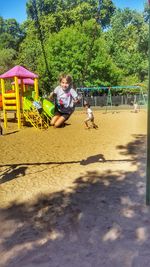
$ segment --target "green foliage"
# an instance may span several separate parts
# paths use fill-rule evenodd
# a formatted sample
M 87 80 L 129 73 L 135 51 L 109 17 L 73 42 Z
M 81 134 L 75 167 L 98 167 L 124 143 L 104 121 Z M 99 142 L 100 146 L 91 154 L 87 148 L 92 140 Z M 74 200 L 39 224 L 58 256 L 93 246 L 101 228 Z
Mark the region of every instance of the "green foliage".
M 6 48 L 11 49 L 11 48 L 17 50 L 21 41 L 22 41 L 24 37 L 24 33 L 21 28 L 20 26 L 15 19 L 10 19 L 4 20 L 1 16 L 0 18 L 0 49 Z
M 47 57 L 49 65 L 49 69 L 51 70 L 51 76 L 53 77 L 51 81 L 52 87 L 56 86 L 57 78 L 60 72 L 64 72 L 72 74 L 74 81 L 77 86 L 97 86 L 102 84 L 105 85 L 109 85 L 116 82 L 119 78 L 120 72 L 113 62 L 110 55 L 108 55 L 108 49 L 102 32 L 100 28 L 96 24 L 95 20 L 91 20 L 83 23 L 83 25 L 77 23 L 76 25 L 62 30 L 58 33 L 51 34 L 49 38 L 46 42 L 46 46 Z M 44 68 L 44 62 L 42 54 L 38 62 L 38 71 L 43 79 L 42 78 L 43 84 L 46 79 L 45 75 L 46 75 Z
M 146 62 L 147 60 L 147 53 L 148 49 L 147 45 L 148 37 L 148 30 L 143 18 L 138 12 L 129 10 L 128 8 L 124 10 L 117 10 L 111 21 L 111 29 L 106 33 L 106 37 L 110 45 L 110 52 L 117 66 L 122 70 L 122 74 L 123 78 L 129 76 L 136 76 L 141 82 L 145 79 L 147 75 L 147 70 L 146 72 L 147 66 Z M 143 35 L 144 32 L 144 37 Z
M 37 63 L 39 55 L 42 53 L 41 46 L 33 23 L 31 22 L 26 33 L 26 38 L 24 39 L 20 45 L 18 56 L 16 63 L 18 65 L 22 65 L 32 70 L 32 71 L 36 71 L 37 69 Z
M 2 74 L 8 70 L 13 67 L 14 63 L 14 59 L 16 55 L 16 51 L 12 49 L 1 49 L 0 52 L 0 74 Z
M 142 14 L 129 9 L 117 9 L 111 0 L 103 0 L 99 10 L 97 0 L 88 0 L 84 1 L 80 0 L 58 0 L 54 1 L 50 0 L 27 0 L 27 11 L 28 19 L 24 23 L 20 25 L 13 19 L 6 20 L 0 17 L 0 71 L 2 73 L 17 64 L 22 65 L 39 74 L 40 80 L 40 91 L 49 91 L 57 85 L 57 81 L 58 75 L 62 72 L 66 72 L 72 74 L 76 86 L 104 86 L 127 85 L 135 84 L 141 82 L 147 83 L 148 79 L 148 37 L 149 39 L 148 25 L 144 19 L 146 13 Z M 148 11 L 146 6 L 145 12 Z
M 100 8 L 100 12 L 98 9 L 98 1 L 96 0 L 84 0 L 86 1 L 80 0 L 54 0 L 56 1 L 50 0 L 29 0 L 27 3 L 27 14 L 29 19 L 36 20 L 37 18 L 36 13 L 37 11 L 41 21 L 46 16 L 53 16 L 56 22 L 55 27 L 55 31 L 58 31 L 57 32 L 62 28 L 70 26 L 74 24 L 78 21 L 78 22 L 82 23 L 86 20 L 92 19 L 96 19 L 100 22 L 102 27 L 106 27 L 110 25 L 110 20 L 115 10 L 115 7 L 112 1 L 113 0 L 103 0 Z

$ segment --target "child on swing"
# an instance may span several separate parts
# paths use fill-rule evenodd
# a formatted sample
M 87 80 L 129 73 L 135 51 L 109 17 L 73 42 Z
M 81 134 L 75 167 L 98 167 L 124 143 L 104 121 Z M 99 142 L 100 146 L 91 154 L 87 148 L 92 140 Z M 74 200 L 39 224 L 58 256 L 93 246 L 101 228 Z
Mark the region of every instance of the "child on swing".
M 59 79 L 59 84 L 50 95 L 50 100 L 55 99 L 55 111 L 54 116 L 51 121 L 51 125 L 55 127 L 53 128 L 56 128 L 64 126 L 65 121 L 67 121 L 75 109 L 75 104 L 79 102 L 79 98 L 77 93 L 72 87 L 72 78 L 70 75 L 66 74 L 62 74 Z

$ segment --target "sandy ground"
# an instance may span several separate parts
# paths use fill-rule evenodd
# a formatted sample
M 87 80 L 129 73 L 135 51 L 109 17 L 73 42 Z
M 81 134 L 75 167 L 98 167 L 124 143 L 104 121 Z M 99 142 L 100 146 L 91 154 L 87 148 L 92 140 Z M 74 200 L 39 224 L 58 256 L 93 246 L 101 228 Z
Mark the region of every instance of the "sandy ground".
M 0 136 L 0 173 L 1 177 L 0 182 L 0 255 L 1 267 L 105 267 L 141 267 L 150 266 L 149 260 L 150 250 L 150 212 L 149 207 L 145 205 L 146 173 L 146 132 L 147 116 L 146 111 L 142 110 L 136 114 L 130 110 L 106 113 L 95 110 L 95 120 L 99 127 L 98 130 L 93 129 L 85 130 L 83 123 L 86 115 L 81 111 L 76 111 L 68 121 L 66 127 L 59 129 L 37 130 L 33 128 L 24 128 L 18 132 L 16 123 L 9 122 L 7 131 L 4 136 Z

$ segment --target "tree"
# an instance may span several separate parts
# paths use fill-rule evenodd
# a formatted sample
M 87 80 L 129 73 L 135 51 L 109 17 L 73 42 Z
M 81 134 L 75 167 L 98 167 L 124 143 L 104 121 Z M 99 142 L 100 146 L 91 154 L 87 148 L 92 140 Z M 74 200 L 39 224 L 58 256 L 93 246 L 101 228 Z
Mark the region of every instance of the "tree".
M 25 35 L 24 31 L 22 29 L 15 19 L 10 19 L 4 20 L 1 16 L 0 19 L 0 48 L 7 48 L 11 49 L 18 50 L 19 46 L 19 45 L 23 39 Z
M 115 10 L 115 7 L 112 0 L 103 0 L 99 10 L 99 1 L 97 0 L 84 0 L 86 1 L 80 0 L 54 0 L 56 1 L 50 0 L 40 0 L 32 1 L 34 0 L 29 0 L 27 3 L 27 14 L 29 19 L 35 19 L 35 7 L 34 9 L 35 3 L 33 2 L 36 2 L 37 11 L 40 19 L 40 21 L 46 16 L 52 16 L 55 18 L 56 22 L 57 31 L 59 31 L 62 27 L 66 27 L 70 26 L 78 21 L 82 24 L 85 20 L 94 19 L 100 19 L 99 22 L 100 22 L 102 27 L 108 27 L 110 23 L 110 20 Z
M 14 64 L 14 60 L 16 56 L 16 51 L 12 49 L 0 49 L 0 72 L 1 74 L 5 72 L 11 68 L 12 68 Z
M 41 29 L 41 26 L 38 13 L 38 9 L 37 5 L 36 0 L 31 0 L 32 8 L 33 13 L 32 14 L 35 27 L 37 29 L 37 33 L 41 46 L 43 56 L 45 64 L 47 75 L 48 73 L 49 81 L 51 77 L 51 74 L 48 67 L 47 57 L 46 55 L 44 43 L 44 36 Z
M 26 37 L 22 42 L 20 45 L 18 55 L 18 57 L 16 61 L 16 64 L 23 65 L 36 72 L 37 70 L 38 58 L 42 52 L 41 46 L 37 35 L 36 32 L 36 30 L 34 26 L 34 23 L 30 21 L 31 22 L 26 23 L 27 30 L 26 33 Z
M 51 83 L 52 87 L 56 86 L 57 79 L 61 71 L 72 74 L 76 86 L 95 86 L 103 84 L 104 85 L 109 85 L 116 82 L 120 75 L 119 71 L 113 62 L 110 55 L 108 53 L 109 51 L 102 32 L 99 27 L 95 33 L 95 35 L 93 38 L 93 34 L 95 27 L 95 20 L 90 20 L 82 24 L 78 23 L 76 25 L 63 29 L 58 33 L 51 34 L 46 42 L 46 52 L 47 50 L 49 69 L 51 70 L 51 74 L 52 78 Z M 39 56 L 38 67 L 38 72 L 42 78 L 43 87 L 45 90 L 49 90 L 49 87 L 46 88 L 45 83 L 46 76 L 43 70 L 43 58 Z
M 109 43 L 110 47 L 110 52 L 117 66 L 122 69 L 122 73 L 123 77 L 132 76 L 137 77 L 137 80 L 143 81 L 145 79 L 147 66 L 146 62 L 147 60 L 147 48 L 146 41 L 148 37 L 147 27 L 141 14 L 135 11 L 128 9 L 123 9 L 125 10 L 118 9 L 114 15 L 111 20 L 111 28 L 106 34 L 106 38 Z M 146 39 L 143 39 L 143 32 L 144 32 Z

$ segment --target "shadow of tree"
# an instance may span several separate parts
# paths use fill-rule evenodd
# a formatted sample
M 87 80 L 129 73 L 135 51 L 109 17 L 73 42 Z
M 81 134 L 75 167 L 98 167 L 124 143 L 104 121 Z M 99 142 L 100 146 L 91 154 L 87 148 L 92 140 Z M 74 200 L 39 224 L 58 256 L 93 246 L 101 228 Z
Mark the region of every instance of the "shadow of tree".
M 134 163 L 136 162 L 138 167 L 137 171 L 133 173 L 126 170 L 115 172 L 108 170 L 101 175 L 95 171 L 91 172 L 86 172 L 86 174 L 77 178 L 72 188 L 68 191 L 62 191 L 51 194 L 39 195 L 34 203 L 12 203 L 8 208 L 0 210 L 2 226 L 0 230 L 3 253 L 7 251 L 13 256 L 6 258 L 2 267 L 36 266 L 40 266 L 44 267 L 53 266 L 73 267 L 78 266 L 86 267 L 93 266 L 97 267 L 102 266 L 113 266 L 120 267 L 135 266 L 143 267 L 148 266 L 149 250 L 150 215 L 149 208 L 144 206 L 145 181 L 142 174 L 145 168 L 145 160 L 144 156 L 145 150 L 145 136 L 136 136 L 135 142 L 128 143 L 126 147 L 118 147 L 124 155 L 130 154 Z M 141 265 L 139 258 L 143 260 Z M 90 159 L 89 163 L 92 163 Z
M 130 143 L 126 145 L 128 146 L 121 146 L 121 145 L 117 147 L 117 149 L 122 150 L 121 154 L 126 155 L 130 154 L 131 156 L 135 157 L 136 160 L 139 157 L 144 156 L 145 158 L 146 150 L 147 149 L 143 149 L 142 152 L 143 152 L 141 156 L 141 154 L 139 154 L 139 149 L 140 147 L 140 152 L 142 147 L 146 147 L 143 145 L 145 145 L 146 137 L 143 135 L 133 135 L 134 139 L 135 138 L 134 142 L 130 142 Z

